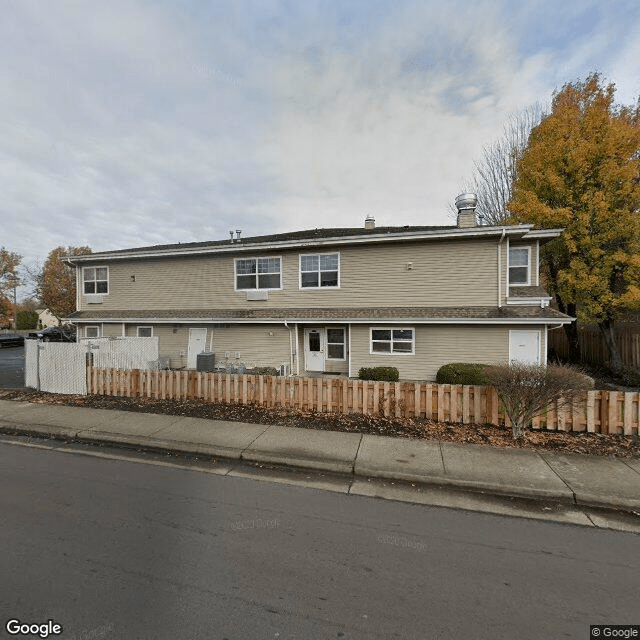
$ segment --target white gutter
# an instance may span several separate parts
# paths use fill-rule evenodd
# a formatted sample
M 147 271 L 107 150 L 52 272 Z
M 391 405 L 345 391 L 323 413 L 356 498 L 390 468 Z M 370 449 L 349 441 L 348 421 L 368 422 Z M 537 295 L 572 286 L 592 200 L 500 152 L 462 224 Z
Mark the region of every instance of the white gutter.
M 502 307 L 501 298 L 501 273 L 502 269 L 501 252 L 501 246 L 504 240 L 506 233 L 504 226 L 502 229 L 502 234 L 497 244 L 497 253 L 498 275 L 498 291 L 497 295 L 498 297 L 497 301 L 498 305 L 498 309 Z

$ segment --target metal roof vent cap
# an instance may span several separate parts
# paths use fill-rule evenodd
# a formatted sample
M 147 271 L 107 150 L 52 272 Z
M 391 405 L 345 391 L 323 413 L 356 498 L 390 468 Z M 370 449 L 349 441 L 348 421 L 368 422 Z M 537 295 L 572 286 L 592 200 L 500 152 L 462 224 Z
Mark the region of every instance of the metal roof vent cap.
M 375 229 L 375 218 L 370 214 L 368 214 L 365 219 L 365 229 Z
M 462 228 L 467 228 L 476 226 L 476 218 L 475 211 L 477 204 L 477 198 L 476 194 L 470 193 L 463 193 L 456 197 L 455 202 L 458 213 L 457 227 Z

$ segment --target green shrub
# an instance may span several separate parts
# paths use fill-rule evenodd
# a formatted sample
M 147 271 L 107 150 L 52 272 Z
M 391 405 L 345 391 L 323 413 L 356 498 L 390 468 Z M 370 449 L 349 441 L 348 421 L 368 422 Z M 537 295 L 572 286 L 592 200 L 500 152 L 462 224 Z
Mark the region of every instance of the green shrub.
M 26 330 L 33 329 L 37 328 L 38 319 L 38 315 L 37 311 L 24 309 L 17 312 L 16 317 L 16 326 L 18 330 Z
M 278 375 L 279 371 L 275 367 L 265 366 L 260 367 L 255 367 L 248 372 L 253 375 L 274 376 Z
M 360 380 L 385 381 L 395 382 L 399 381 L 399 370 L 395 367 L 384 367 L 381 366 L 369 368 L 365 367 L 359 369 L 358 376 Z
M 466 363 L 451 363 L 442 366 L 437 373 L 436 382 L 440 384 L 482 385 L 488 384 L 483 372 L 488 365 L 484 364 Z

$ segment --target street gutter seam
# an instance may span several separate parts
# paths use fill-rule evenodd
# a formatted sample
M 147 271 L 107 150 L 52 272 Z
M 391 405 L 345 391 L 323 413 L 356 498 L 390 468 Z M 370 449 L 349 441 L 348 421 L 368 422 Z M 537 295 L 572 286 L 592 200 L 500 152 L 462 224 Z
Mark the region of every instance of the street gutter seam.
M 443 475 L 447 477 L 447 471 L 444 459 L 443 449 L 442 448 L 442 441 L 437 441 L 438 443 L 439 450 L 443 468 Z
M 351 468 L 351 473 L 354 478 L 356 477 L 355 470 L 356 460 L 357 460 L 362 443 L 364 435 L 365 434 L 360 434 L 360 438 L 356 451 Z M 350 483 L 349 491 L 350 491 L 351 485 Z
M 561 477 L 553 467 L 549 463 L 544 457 L 541 453 L 537 452 L 536 453 L 556 476 L 560 479 L 563 484 L 568 488 L 571 493 L 573 497 L 574 505 L 578 506 L 577 496 L 575 492 L 565 479 Z
M 274 425 L 267 425 L 265 429 L 254 438 L 245 448 L 241 450 L 240 455 L 240 460 L 245 460 L 244 455 L 245 452 L 263 435 Z
M 620 459 L 624 464 L 634 472 L 639 474 L 640 476 L 640 471 L 636 469 L 627 462 L 628 461 L 624 459 Z

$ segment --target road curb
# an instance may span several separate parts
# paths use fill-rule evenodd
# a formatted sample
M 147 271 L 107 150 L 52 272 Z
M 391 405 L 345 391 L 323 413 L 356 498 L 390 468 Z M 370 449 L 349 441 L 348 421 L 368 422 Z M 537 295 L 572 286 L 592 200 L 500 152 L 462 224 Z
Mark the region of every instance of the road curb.
M 408 474 L 389 475 L 383 472 L 372 475 L 355 473 L 352 465 L 350 469 L 336 469 L 335 461 L 327 463 L 320 459 L 295 458 L 285 462 L 285 458 L 271 455 L 260 456 L 230 455 L 231 451 L 225 452 L 222 448 L 193 443 L 180 443 L 140 436 L 120 436 L 115 434 L 97 433 L 91 434 L 84 430 L 79 431 L 71 428 L 48 425 L 25 425 L 0 421 L 0 434 L 29 436 L 62 441 L 115 447 L 166 454 L 168 453 L 203 456 L 217 459 L 248 462 L 254 464 L 260 463 L 299 470 L 337 472 L 355 479 L 364 480 L 370 479 L 406 483 L 410 482 L 423 487 L 438 487 L 509 498 L 558 502 L 559 504 L 631 512 L 637 515 L 640 510 L 640 500 L 622 500 L 618 503 L 608 502 L 595 494 L 581 493 L 577 495 L 571 491 L 571 497 L 561 493 L 520 486 L 499 484 L 491 482 L 480 482 L 437 476 L 412 476 Z

